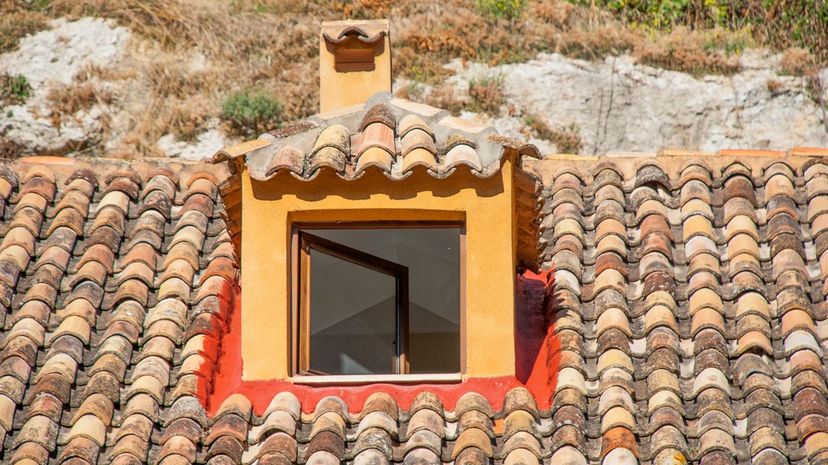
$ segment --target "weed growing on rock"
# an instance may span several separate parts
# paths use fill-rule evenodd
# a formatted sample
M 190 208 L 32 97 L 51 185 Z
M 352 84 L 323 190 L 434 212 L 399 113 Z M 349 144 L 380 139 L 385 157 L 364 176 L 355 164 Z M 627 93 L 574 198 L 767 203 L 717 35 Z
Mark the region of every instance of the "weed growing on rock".
M 442 84 L 432 89 L 425 97 L 426 103 L 435 107 L 445 109 L 453 114 L 457 114 L 464 109 L 465 102 L 458 94 L 458 92 L 455 86 L 448 84 Z
M 24 147 L 4 137 L 0 136 L 0 160 L 4 160 L 13 159 L 17 158 L 23 155 L 25 151 Z
M 32 88 L 25 76 L 21 75 L 16 75 L 4 74 L 0 76 L 0 101 L 3 105 L 16 104 L 23 104 L 31 96 Z
M 64 118 L 75 115 L 82 110 L 87 110 L 96 105 L 107 105 L 113 103 L 113 96 L 111 92 L 100 89 L 91 82 L 78 83 L 80 84 L 62 86 L 53 88 L 49 93 L 47 97 L 51 105 L 52 119 L 53 123 L 57 128 Z
M 503 88 L 504 79 L 502 75 L 493 75 L 473 79 L 469 81 L 469 101 L 467 107 L 468 110 L 474 112 L 481 112 L 493 115 L 499 114 L 500 109 L 506 102 L 505 96 Z
M 421 101 L 424 95 L 424 88 L 423 84 L 414 80 L 410 80 L 405 85 L 398 89 L 395 93 L 398 97 L 410 100 L 417 101 Z
M 230 126 L 233 131 L 239 135 L 252 136 L 276 128 L 280 125 L 283 108 L 281 103 L 271 96 L 261 91 L 243 90 L 233 93 L 224 100 L 221 110 L 221 116 Z
M 578 154 L 581 150 L 583 146 L 583 141 L 580 134 L 580 127 L 575 123 L 555 128 L 550 126 L 542 117 L 531 114 L 523 116 L 524 123 L 528 128 L 537 138 L 550 141 L 554 144 L 560 153 L 574 154 Z
M 580 133 L 580 127 L 575 123 L 571 123 L 571 124 L 552 129 L 550 133 L 550 139 L 561 153 L 577 154 L 582 150 L 583 142 Z
M 815 65 L 814 57 L 806 50 L 802 48 L 791 48 L 784 52 L 780 60 L 780 66 L 784 74 L 796 76 L 804 76 L 814 71 Z
M 783 87 L 782 83 L 776 79 L 768 79 L 766 82 L 766 86 L 771 95 L 775 96 L 779 94 Z

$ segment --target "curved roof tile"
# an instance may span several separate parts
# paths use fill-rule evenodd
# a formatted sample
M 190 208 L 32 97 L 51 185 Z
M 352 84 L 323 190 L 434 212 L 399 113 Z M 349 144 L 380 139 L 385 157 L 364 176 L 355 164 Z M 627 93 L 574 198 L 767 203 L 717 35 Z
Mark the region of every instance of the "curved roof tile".
M 338 114 L 320 114 L 284 129 L 262 135 L 258 140 L 221 150 L 212 159 L 217 162 L 243 156 L 252 177 L 258 180 L 268 180 L 281 171 L 289 171 L 301 179 L 310 180 L 314 179 L 317 168 L 324 165 L 333 169 L 344 179 L 359 179 L 363 167 L 375 165 L 394 181 L 404 179 L 411 167 L 420 164 L 428 167 L 431 174 L 439 178 L 449 175 L 463 165 L 482 177 L 489 177 L 499 170 L 504 148 L 513 148 L 536 157 L 538 152 L 530 146 L 522 146 L 504 138 L 499 138 L 493 128 L 475 122 L 452 117 L 446 111 L 394 97 L 386 93 L 375 94 L 366 104 Z M 374 150 L 367 161 L 361 161 L 362 155 L 373 148 L 383 149 L 389 156 L 380 155 Z M 330 150 L 323 153 L 327 146 L 344 154 L 344 158 Z M 416 155 L 413 161 L 404 161 L 407 155 Z M 429 159 L 420 149 L 431 153 L 434 160 Z

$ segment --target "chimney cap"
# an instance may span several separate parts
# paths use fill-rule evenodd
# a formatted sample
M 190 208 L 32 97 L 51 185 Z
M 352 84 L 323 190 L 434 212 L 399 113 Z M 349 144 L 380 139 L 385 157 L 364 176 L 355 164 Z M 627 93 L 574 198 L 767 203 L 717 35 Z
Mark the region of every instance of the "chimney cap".
M 351 38 L 355 38 L 365 43 L 374 43 L 382 39 L 388 34 L 390 25 L 388 19 L 378 19 L 374 20 L 350 20 L 328 21 L 322 23 L 322 33 L 327 43 L 336 44 L 346 41 Z

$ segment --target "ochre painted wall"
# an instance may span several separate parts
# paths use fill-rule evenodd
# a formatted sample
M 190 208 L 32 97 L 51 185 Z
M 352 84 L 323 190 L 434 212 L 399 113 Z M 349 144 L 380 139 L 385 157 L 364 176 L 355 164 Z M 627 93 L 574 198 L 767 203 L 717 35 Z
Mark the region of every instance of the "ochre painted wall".
M 379 173 L 369 173 L 357 180 L 345 181 L 330 173 L 323 173 L 311 181 L 301 181 L 284 172 L 265 182 L 252 180 L 246 172 L 242 173 L 242 303 L 241 307 L 243 380 L 289 379 L 290 375 L 290 236 L 292 223 L 316 221 L 403 220 L 466 220 L 465 286 L 462 291 L 465 308 L 462 327 L 463 377 L 469 378 L 513 376 L 515 372 L 514 323 L 515 248 L 512 162 L 506 159 L 499 174 L 487 179 L 480 179 L 466 171 L 459 171 L 440 181 L 421 171 L 402 181 L 392 181 Z

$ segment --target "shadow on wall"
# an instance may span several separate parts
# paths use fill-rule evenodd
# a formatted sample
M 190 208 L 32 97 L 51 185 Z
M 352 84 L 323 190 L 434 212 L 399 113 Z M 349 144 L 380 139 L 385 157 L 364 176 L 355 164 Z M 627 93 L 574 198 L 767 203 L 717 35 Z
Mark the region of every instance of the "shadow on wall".
M 517 276 L 516 290 L 515 341 L 516 365 L 515 370 L 517 380 L 535 393 L 543 392 L 551 397 L 556 385 L 560 351 L 560 344 L 554 333 L 554 320 L 558 302 L 555 290 L 554 276 L 552 271 L 546 271 L 536 274 L 528 270 Z
M 390 179 L 382 172 L 370 170 L 358 179 L 346 180 L 329 170 L 322 170 L 313 178 L 313 183 L 309 185 L 310 180 L 300 179 L 286 172 L 280 172 L 268 181 L 252 181 L 253 196 L 261 200 L 278 200 L 287 192 L 295 193 L 303 201 L 314 202 L 322 200 L 331 195 L 354 200 L 370 198 L 373 194 L 384 194 L 395 201 L 415 198 L 420 192 L 429 192 L 434 196 L 440 198 L 449 197 L 464 189 L 473 188 L 478 197 L 494 197 L 504 192 L 502 179 L 495 175 L 483 179 L 467 167 L 460 166 L 446 179 L 437 179 L 423 169 L 414 170 L 404 183 Z

